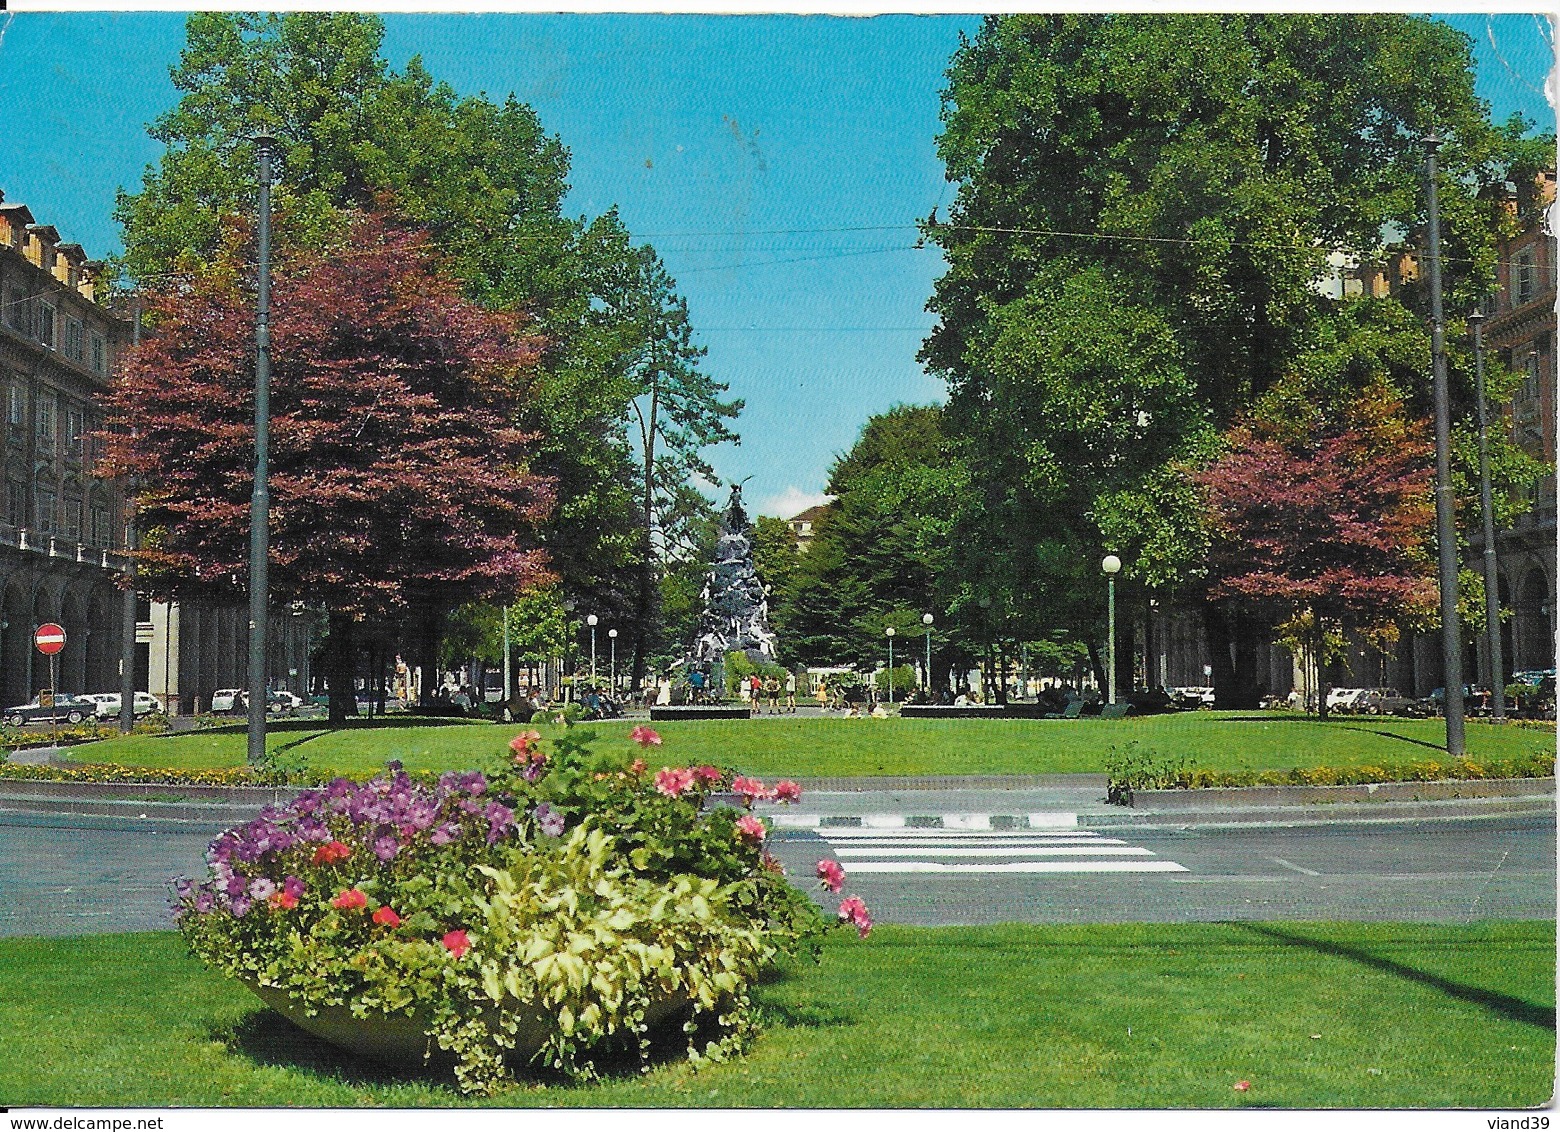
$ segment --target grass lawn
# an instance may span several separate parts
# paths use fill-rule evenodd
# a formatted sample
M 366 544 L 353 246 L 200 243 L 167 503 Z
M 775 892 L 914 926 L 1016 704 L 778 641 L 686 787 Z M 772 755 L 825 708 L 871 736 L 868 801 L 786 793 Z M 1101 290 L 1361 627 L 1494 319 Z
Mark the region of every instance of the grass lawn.
M 1547 1102 L 1555 1076 L 1555 923 L 1526 922 L 1454 926 L 1392 923 L 1026 926 L 943 929 L 882 927 L 864 942 L 835 933 L 819 967 L 801 963 L 759 989 L 767 1023 L 748 1057 L 695 1073 L 679 1062 L 587 1087 L 520 1085 L 484 1105 L 635 1106 L 1226 1108 L 1241 1107 L 1525 1107 Z M 437 1081 L 392 1074 L 349 1060 L 293 1029 L 244 991 L 189 959 L 177 935 L 163 934 L 0 940 L 0 1105 L 151 1107 L 188 1106 L 437 1106 L 469 1103 Z
M 1440 721 L 1343 717 L 1323 721 L 1280 713 L 1195 712 L 1121 720 L 944 720 L 767 718 L 744 721 L 682 721 L 656 725 L 666 743 L 656 754 L 665 763 L 729 765 L 761 776 L 956 775 L 1103 772 L 1110 749 L 1133 741 L 1162 755 L 1185 756 L 1199 767 L 1226 771 L 1412 762 L 1444 757 L 1444 726 Z M 274 726 L 269 741 L 273 750 L 306 759 L 312 770 L 368 774 L 389 759 L 401 759 L 410 769 L 466 769 L 498 755 L 518 726 L 480 723 L 431 724 L 393 718 L 390 724 L 329 730 L 318 722 L 293 721 Z M 205 768 L 242 765 L 246 748 L 242 723 L 216 730 L 173 736 L 135 736 L 90 744 L 73 752 L 78 761 L 161 767 Z M 1554 733 L 1468 722 L 1467 753 L 1475 759 L 1513 758 L 1555 748 Z M 616 722 L 589 725 L 607 741 L 625 743 L 632 723 Z

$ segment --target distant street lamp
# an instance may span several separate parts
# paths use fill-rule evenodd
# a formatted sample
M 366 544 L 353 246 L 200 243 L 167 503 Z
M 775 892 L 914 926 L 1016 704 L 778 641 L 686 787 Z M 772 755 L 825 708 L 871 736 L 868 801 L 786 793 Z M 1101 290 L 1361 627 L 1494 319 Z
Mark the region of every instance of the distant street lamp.
M 933 681 L 931 665 L 931 631 L 934 620 L 932 613 L 925 613 L 922 617 L 922 622 L 925 629 L 925 678 L 928 703 L 930 702 Z
M 894 704 L 893 673 L 893 640 L 895 633 L 894 627 L 890 626 L 885 629 L 888 645 L 888 670 L 887 674 L 888 696 L 890 705 Z
M 1488 418 L 1485 391 L 1484 357 L 1482 337 L 1483 313 L 1476 309 L 1467 318 L 1473 332 L 1478 422 L 1481 502 L 1484 545 L 1484 576 L 1486 599 L 1486 624 L 1493 717 L 1498 721 L 1504 721 L 1506 713 L 1500 628 L 1499 580 L 1494 528 L 1492 490 L 1488 454 Z
M 248 668 L 247 761 L 253 767 L 266 761 L 267 666 L 269 507 L 268 476 L 270 357 L 270 195 L 276 139 L 263 133 L 253 137 L 258 168 L 257 236 L 258 269 L 256 301 L 255 438 L 255 460 L 250 509 L 249 592 L 249 664 Z M 341 694 L 333 687 L 332 696 Z
M 1442 644 L 1445 700 L 1446 746 L 1449 755 L 1461 758 L 1465 749 L 1461 637 L 1461 621 L 1458 606 L 1457 550 L 1454 521 L 1454 500 L 1450 464 L 1450 407 L 1445 350 L 1439 211 L 1437 189 L 1437 154 L 1443 140 L 1432 131 L 1422 139 L 1426 149 L 1427 251 L 1431 308 L 1432 364 L 1436 472 L 1435 483 Z
M 616 640 L 618 636 L 618 631 L 615 627 L 608 630 L 611 654 L 611 683 L 612 693 L 615 698 L 618 691 L 616 683 Z
M 596 685 L 597 667 L 596 628 L 599 618 L 594 614 L 589 614 L 586 619 L 591 631 L 591 687 L 593 691 Z
M 1114 595 L 1114 577 L 1122 568 L 1121 560 L 1114 553 L 1104 557 L 1101 564 L 1101 570 L 1107 575 L 1108 586 L 1108 704 L 1116 704 L 1116 641 Z

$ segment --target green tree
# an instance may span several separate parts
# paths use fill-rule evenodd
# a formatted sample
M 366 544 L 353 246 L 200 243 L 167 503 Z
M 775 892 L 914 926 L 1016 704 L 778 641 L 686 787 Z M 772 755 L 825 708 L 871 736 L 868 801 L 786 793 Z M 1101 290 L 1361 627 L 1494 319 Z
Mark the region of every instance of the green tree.
M 909 648 L 922 631 L 921 614 L 946 608 L 943 588 L 950 574 L 951 519 L 964 488 L 964 468 L 942 430 L 942 410 L 936 407 L 899 406 L 868 420 L 856 444 L 832 468 L 827 490 L 836 497 L 818 523 L 814 539 L 781 586 L 774 608 L 776 631 L 789 657 L 812 665 L 874 665 L 885 655 L 884 630 L 892 625 Z M 952 661 L 948 649 L 961 644 L 938 619 L 938 661 Z
M 123 269 L 140 286 L 160 287 L 216 254 L 225 218 L 250 210 L 256 189 L 253 135 L 265 129 L 279 139 L 281 181 L 275 192 L 279 231 L 322 239 L 341 224 L 345 209 L 389 208 L 430 230 L 467 296 L 488 308 L 522 310 L 547 343 L 534 396 L 516 423 L 536 434 L 532 468 L 557 482 L 559 506 L 539 534 L 568 598 L 614 620 L 651 616 L 641 590 L 650 554 L 639 483 L 650 466 L 657 500 L 673 498 L 680 475 L 702 468 L 698 448 L 730 437 L 723 423 L 737 407 L 718 404 L 719 385 L 700 385 L 684 307 L 651 248 L 633 242 L 614 210 L 594 219 L 563 216 L 570 154 L 559 139 L 546 133 L 533 109 L 515 100 L 460 95 L 428 74 L 417 57 L 396 73 L 380 55 L 383 23 L 371 14 L 298 12 L 276 15 L 197 13 L 187 18 L 187 44 L 171 74 L 181 101 L 149 128 L 164 150 L 136 192 L 121 191 L 115 212 L 124 232 Z M 673 458 L 644 460 L 633 417 L 651 388 L 661 393 L 653 434 Z
M 1448 292 L 1452 309 L 1465 309 L 1491 285 L 1495 241 L 1510 220 L 1479 188 L 1537 160 L 1520 121 L 1495 130 L 1473 92 L 1467 37 L 1434 20 L 1392 15 L 1143 15 L 994 17 L 953 57 L 939 149 L 959 192 L 948 222 L 925 226 L 950 264 L 929 305 L 940 318 L 921 356 L 950 386 L 949 431 L 968 451 L 973 491 L 960 520 L 961 575 L 997 608 L 1021 591 L 1028 609 L 1097 641 L 1104 617 L 1099 555 L 1114 550 L 1129 562 L 1117 592 L 1128 606 L 1146 601 L 1151 587 L 1202 602 L 1222 703 L 1247 704 L 1256 693 L 1248 670 L 1228 660 L 1230 646 L 1252 639 L 1237 605 L 1204 599 L 1203 560 L 1208 545 L 1190 475 L 1218 452 L 1224 430 L 1278 384 L 1310 373 L 1309 388 L 1345 402 L 1384 370 L 1415 416 L 1428 411 L 1428 333 L 1419 286 L 1339 302 L 1320 293 L 1333 252 L 1371 263 L 1423 227 L 1421 136 L 1433 127 L 1445 138 L 1441 191 Z M 1466 404 L 1466 367 L 1458 357 L 1459 394 Z

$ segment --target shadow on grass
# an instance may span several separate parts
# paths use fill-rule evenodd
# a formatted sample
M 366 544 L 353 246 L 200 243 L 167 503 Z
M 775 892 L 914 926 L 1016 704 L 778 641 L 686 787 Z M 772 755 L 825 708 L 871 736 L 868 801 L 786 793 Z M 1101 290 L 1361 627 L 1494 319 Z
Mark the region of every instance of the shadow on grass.
M 1474 1004 L 1514 1021 L 1553 1031 L 1557 1028 L 1555 1008 L 1444 978 L 1371 953 L 1359 947 L 1311 938 L 1268 925 L 1240 923 L 1234 925 L 1242 930 L 1288 944 L 1304 947 L 1323 954 L 1349 959 L 1389 974 L 1431 987 L 1453 998 Z
M 1428 741 L 1399 734 L 1391 731 L 1364 725 L 1351 719 L 1344 721 L 1331 718 L 1324 720 L 1309 716 L 1276 719 L 1270 716 L 1230 716 L 1218 721 L 1235 723 L 1248 722 L 1259 722 L 1269 725 L 1276 723 L 1306 725 L 1322 725 L 1336 729 L 1351 730 L 1430 749 L 1444 755 L 1448 752 L 1445 747 Z

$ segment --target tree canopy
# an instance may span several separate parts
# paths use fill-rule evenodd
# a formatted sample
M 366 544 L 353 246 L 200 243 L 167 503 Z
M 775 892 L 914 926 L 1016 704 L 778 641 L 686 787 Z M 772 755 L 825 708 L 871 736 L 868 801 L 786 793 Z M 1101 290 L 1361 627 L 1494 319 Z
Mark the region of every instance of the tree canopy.
M 1423 135 L 1441 134 L 1443 249 L 1450 308 L 1466 309 L 1492 286 L 1496 239 L 1511 232 L 1511 217 L 1483 187 L 1531 169 L 1538 153 L 1520 120 L 1495 129 L 1474 92 L 1467 37 L 1436 21 L 1399 15 L 1154 14 L 995 16 L 953 56 L 938 147 L 958 194 L 947 221 L 923 226 L 949 262 L 928 307 L 938 318 L 921 358 L 949 384 L 948 433 L 966 452 L 972 483 L 953 546 L 960 573 L 1002 607 L 1017 589 L 1035 623 L 1098 635 L 1104 618 L 1099 556 L 1113 550 L 1127 561 L 1119 592 L 1130 605 L 1156 591 L 1205 603 L 1214 653 L 1230 642 L 1233 592 L 1208 601 L 1208 518 L 1193 476 L 1240 436 L 1230 433 L 1265 397 L 1288 390 L 1341 409 L 1381 381 L 1413 418 L 1430 410 L 1429 338 L 1423 289 L 1409 270 L 1389 288 L 1368 282 L 1402 246 L 1411 251 L 1424 227 Z M 1255 695 L 1252 682 L 1214 656 L 1222 702 L 1241 707 Z M 1452 356 L 1459 405 L 1468 405 L 1466 356 Z M 1364 281 L 1359 294 L 1329 295 L 1349 277 Z

